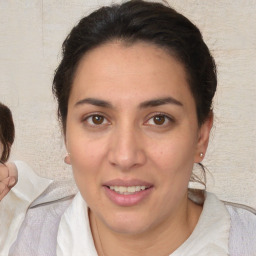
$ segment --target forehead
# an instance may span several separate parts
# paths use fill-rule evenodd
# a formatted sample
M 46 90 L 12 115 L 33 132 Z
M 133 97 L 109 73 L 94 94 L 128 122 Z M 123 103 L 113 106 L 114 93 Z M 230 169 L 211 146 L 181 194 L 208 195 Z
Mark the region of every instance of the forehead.
M 130 45 L 126 45 L 121 42 L 110 42 L 94 49 L 87 53 L 80 62 L 75 75 L 70 98 L 71 101 L 77 101 L 84 97 L 108 98 L 113 100 L 115 95 L 124 100 L 130 100 L 135 98 L 139 101 L 147 100 L 147 98 L 169 96 L 175 97 L 179 99 L 186 97 L 191 97 L 191 95 L 187 81 L 185 69 L 181 63 L 174 57 L 170 55 L 167 51 L 156 46 L 148 43 L 141 42 Z

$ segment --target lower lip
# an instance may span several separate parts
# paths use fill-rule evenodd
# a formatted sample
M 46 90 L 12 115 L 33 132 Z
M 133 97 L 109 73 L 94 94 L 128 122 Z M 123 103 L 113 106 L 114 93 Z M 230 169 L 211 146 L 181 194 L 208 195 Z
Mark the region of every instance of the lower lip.
M 124 206 L 128 207 L 129 206 L 133 206 L 138 204 L 143 201 L 146 197 L 148 197 L 151 192 L 153 191 L 153 187 L 151 187 L 145 190 L 137 192 L 136 193 L 127 195 L 121 194 L 118 193 L 105 186 L 103 186 L 103 187 L 108 198 L 114 203 L 119 206 Z

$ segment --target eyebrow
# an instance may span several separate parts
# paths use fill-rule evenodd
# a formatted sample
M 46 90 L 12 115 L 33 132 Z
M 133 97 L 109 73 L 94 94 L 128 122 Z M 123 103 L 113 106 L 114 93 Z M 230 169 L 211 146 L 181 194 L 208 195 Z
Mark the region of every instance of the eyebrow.
M 112 104 L 110 102 L 103 100 L 92 98 L 87 98 L 83 99 L 79 101 L 74 105 L 77 106 L 85 104 L 89 104 L 94 105 L 100 107 L 109 108 L 113 108 Z
M 179 101 L 172 97 L 167 97 L 163 98 L 159 98 L 146 101 L 139 104 L 139 108 L 144 108 L 155 107 L 167 104 L 173 104 L 179 106 L 183 106 L 183 104 Z M 83 105 L 85 104 L 89 104 L 100 107 L 107 108 L 113 108 L 113 105 L 109 102 L 104 100 L 93 98 L 87 98 L 80 100 L 74 105 L 77 106 Z
M 179 101 L 172 97 L 167 97 L 163 98 L 155 99 L 143 102 L 139 105 L 140 108 L 144 108 L 155 107 L 167 104 L 173 104 L 179 106 L 183 106 L 183 104 Z

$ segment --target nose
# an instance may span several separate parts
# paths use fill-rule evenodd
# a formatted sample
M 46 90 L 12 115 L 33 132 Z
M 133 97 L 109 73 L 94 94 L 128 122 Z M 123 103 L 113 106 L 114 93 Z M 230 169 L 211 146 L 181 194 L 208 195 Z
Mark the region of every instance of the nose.
M 124 125 L 124 126 L 116 129 L 113 133 L 111 137 L 110 148 L 108 155 L 109 162 L 116 167 L 123 171 L 127 171 L 145 164 L 146 160 L 145 147 L 144 149 L 143 139 L 139 131 L 132 126 Z

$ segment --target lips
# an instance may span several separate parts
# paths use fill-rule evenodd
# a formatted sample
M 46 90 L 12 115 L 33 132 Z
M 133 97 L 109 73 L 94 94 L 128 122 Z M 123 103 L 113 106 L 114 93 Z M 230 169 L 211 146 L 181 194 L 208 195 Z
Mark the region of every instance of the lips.
M 115 204 L 119 206 L 133 206 L 138 204 L 143 201 L 152 193 L 153 189 L 153 185 L 147 182 L 139 180 L 126 180 L 116 179 L 105 183 L 103 185 L 104 190 L 108 198 Z

